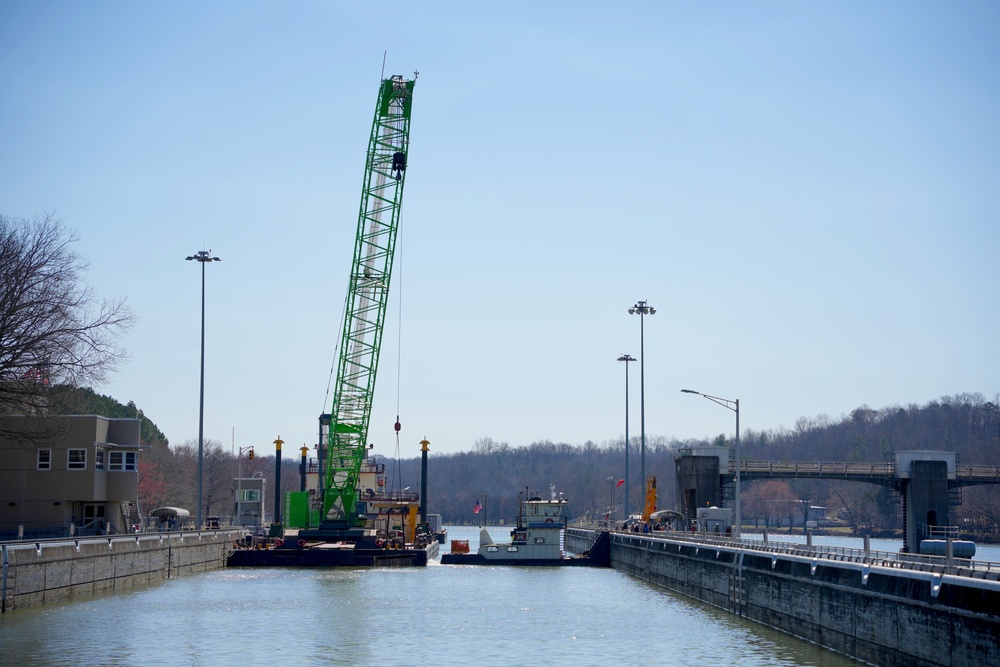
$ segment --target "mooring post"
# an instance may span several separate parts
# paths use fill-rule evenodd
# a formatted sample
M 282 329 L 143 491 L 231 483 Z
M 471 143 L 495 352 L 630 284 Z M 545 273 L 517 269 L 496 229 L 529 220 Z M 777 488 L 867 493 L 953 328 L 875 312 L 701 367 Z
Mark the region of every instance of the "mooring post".
M 283 442 L 279 436 L 274 442 L 276 450 L 275 479 L 274 516 L 274 523 L 278 524 L 282 523 L 281 483 L 282 446 Z M 263 497 L 261 506 L 262 524 L 263 522 Z

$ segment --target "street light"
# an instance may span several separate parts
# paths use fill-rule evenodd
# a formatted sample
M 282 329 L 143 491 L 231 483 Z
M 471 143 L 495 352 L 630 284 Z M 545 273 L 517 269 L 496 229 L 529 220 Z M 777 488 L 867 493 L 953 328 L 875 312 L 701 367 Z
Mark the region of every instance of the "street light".
M 625 362 L 626 373 L 625 374 L 625 477 L 624 519 L 627 521 L 629 517 L 629 492 L 630 488 L 629 477 L 629 420 L 628 391 L 629 387 L 628 376 L 628 363 L 637 360 L 627 354 L 623 354 L 616 360 L 620 362 Z
M 243 526 L 241 507 L 242 503 L 242 455 L 246 452 L 251 460 L 253 459 L 254 451 L 254 445 L 243 447 L 239 447 L 238 458 L 238 470 L 237 483 L 238 481 L 236 508 L 237 522 L 238 525 Z
M 740 538 L 742 520 L 741 510 L 740 489 L 740 437 L 739 414 L 739 399 L 727 399 L 709 395 L 694 390 L 682 389 L 682 393 L 688 393 L 702 396 L 726 408 L 734 411 L 736 416 L 736 435 L 734 451 L 735 467 L 734 492 L 735 496 L 734 503 L 735 524 L 734 537 L 738 539 Z
M 184 259 L 198 261 L 202 267 L 201 294 L 201 357 L 200 380 L 199 423 L 198 475 L 197 488 L 197 499 L 198 503 L 197 514 L 197 529 L 200 530 L 202 526 L 203 474 L 203 456 L 204 392 L 205 346 L 205 264 L 210 262 L 221 261 L 220 258 L 211 256 L 210 251 L 199 251 L 192 256 L 188 256 Z
M 641 470 L 643 489 L 643 498 L 645 498 L 646 492 L 645 457 L 645 438 L 644 413 L 644 314 L 654 315 L 656 311 L 654 307 L 648 306 L 646 300 L 640 300 L 632 307 L 628 309 L 629 314 L 640 314 L 640 391 L 641 413 Z

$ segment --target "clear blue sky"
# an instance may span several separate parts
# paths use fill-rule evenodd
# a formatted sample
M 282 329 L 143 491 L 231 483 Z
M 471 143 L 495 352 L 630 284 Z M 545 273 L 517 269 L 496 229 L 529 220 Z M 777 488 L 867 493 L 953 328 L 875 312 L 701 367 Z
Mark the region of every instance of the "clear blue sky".
M 645 322 L 646 434 L 685 439 L 734 433 L 733 414 L 680 388 L 741 399 L 741 426 L 757 430 L 792 428 L 800 417 L 840 416 L 856 407 L 928 402 L 947 394 L 1000 391 L 1000 224 L 1000 5 L 994 2 L 678 3 L 669 2 L 431 3 L 389 2 L 80 2 L 5 0 L 0 7 L 0 212 L 20 218 L 52 210 L 80 235 L 78 249 L 92 261 L 88 281 L 101 295 L 125 295 L 140 321 L 123 342 L 133 357 L 99 391 L 138 404 L 176 445 L 197 438 L 200 271 L 186 256 L 208 248 L 224 261 L 208 266 L 205 437 L 270 453 L 279 434 L 290 452 L 316 439 L 316 418 L 323 410 L 350 265 L 367 139 L 385 50 L 387 75 L 419 72 L 394 287 L 369 440 L 379 454 L 395 454 L 395 415 L 402 420 L 401 456 L 416 456 L 424 436 L 435 453 L 469 450 L 483 436 L 519 447 L 541 439 L 576 444 L 621 439 L 625 422 L 623 354 L 640 355 L 640 322 L 626 309 L 643 298 L 659 311 Z M 631 434 L 639 433 L 639 364 L 631 365 Z

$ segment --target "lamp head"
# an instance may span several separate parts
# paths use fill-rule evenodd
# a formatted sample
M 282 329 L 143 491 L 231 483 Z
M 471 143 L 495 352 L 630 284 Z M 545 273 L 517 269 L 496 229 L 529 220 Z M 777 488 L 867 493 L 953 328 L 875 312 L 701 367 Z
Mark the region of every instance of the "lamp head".
M 198 251 L 194 255 L 184 258 L 187 260 L 195 260 L 200 262 L 204 262 L 221 261 L 221 259 L 217 257 L 211 256 L 211 251 Z

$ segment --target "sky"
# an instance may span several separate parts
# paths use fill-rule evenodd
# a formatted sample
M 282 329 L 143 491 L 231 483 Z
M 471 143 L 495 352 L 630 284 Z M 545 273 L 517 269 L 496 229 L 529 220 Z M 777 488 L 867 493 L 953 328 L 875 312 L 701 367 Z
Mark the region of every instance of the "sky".
M 0 16 L 0 213 L 25 218 L 52 211 L 80 238 L 75 248 L 90 261 L 86 282 L 105 298 L 125 296 L 138 322 L 120 341 L 131 357 L 96 391 L 139 406 L 176 446 L 198 438 L 201 266 L 183 258 L 205 249 L 223 260 L 206 267 L 204 438 L 269 454 L 280 435 L 286 457 L 316 442 L 318 414 L 330 411 L 328 392 L 353 251 L 367 142 L 381 76 L 419 74 L 414 93 L 407 176 L 390 300 L 369 437 L 376 454 L 414 458 L 426 437 L 432 454 L 469 451 L 481 437 L 520 447 L 539 441 L 607 444 L 629 435 L 687 439 L 735 433 L 734 414 L 681 388 L 739 400 L 741 430 L 793 429 L 798 420 L 929 401 L 963 392 L 997 396 L 1000 265 L 1000 6 L 993 2 L 534 2 L 484 3 L 188 1 L 161 3 L 4 0 Z M 641 299 L 657 310 L 641 320 L 627 310 Z M 642 360 L 629 366 L 627 415 L 625 353 Z

